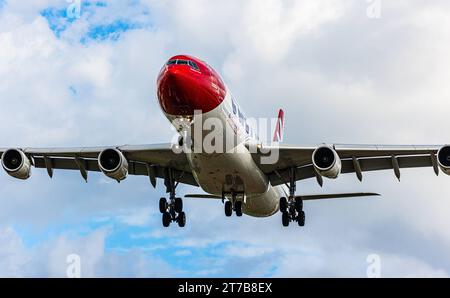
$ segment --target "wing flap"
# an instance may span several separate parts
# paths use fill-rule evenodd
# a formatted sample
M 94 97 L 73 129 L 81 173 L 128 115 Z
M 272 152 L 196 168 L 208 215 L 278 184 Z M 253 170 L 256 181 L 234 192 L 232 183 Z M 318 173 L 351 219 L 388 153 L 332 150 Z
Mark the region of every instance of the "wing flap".
M 393 169 L 392 157 L 378 157 L 376 158 L 359 158 L 358 161 L 360 162 L 361 170 L 364 172 L 383 170 Z M 413 168 L 432 167 L 432 161 L 430 155 L 420 155 L 418 156 L 401 156 L 397 157 L 398 163 L 400 168 Z M 342 160 L 342 173 L 354 173 L 355 171 L 353 164 L 353 160 Z
M 50 158 L 52 168 L 54 169 L 69 170 L 79 170 L 79 167 L 76 162 L 74 158 Z M 85 167 L 87 171 L 91 171 L 100 172 L 100 170 L 98 166 L 97 160 L 88 159 L 84 159 L 85 163 Z M 34 163 L 36 168 L 47 168 L 47 166 L 44 158 L 42 157 L 34 157 Z
M 195 179 L 191 172 L 182 171 L 178 170 L 172 169 L 175 180 L 181 183 L 190 185 L 195 186 L 199 186 Z M 139 162 L 131 161 L 129 164 L 129 171 L 131 175 L 145 176 L 149 175 L 147 167 L 147 164 Z M 155 172 L 155 176 L 158 178 L 164 179 L 166 174 L 165 167 L 158 166 L 154 166 Z
M 80 169 L 74 158 L 63 158 L 60 157 L 56 158 L 50 158 L 51 164 L 52 169 L 71 170 L 75 170 L 80 171 Z M 145 176 L 149 175 L 147 167 L 147 164 L 139 162 L 133 161 L 129 161 L 129 175 Z M 191 173 L 177 170 L 173 170 L 173 173 L 176 180 L 182 183 L 195 186 L 199 186 Z M 83 159 L 84 165 L 86 171 L 100 172 L 97 160 L 91 159 Z M 43 157 L 34 157 L 34 163 L 36 168 L 40 168 L 44 169 L 48 167 Z M 152 166 L 155 170 L 155 177 L 163 179 L 165 178 L 165 168 L 158 166 Z
M 378 171 L 383 170 L 393 170 L 392 157 L 376 157 L 374 158 L 359 158 L 358 160 L 360 164 L 362 172 Z M 413 168 L 432 167 L 432 162 L 431 155 L 420 155 L 416 156 L 400 156 L 396 158 L 399 164 L 399 168 Z M 284 184 L 289 181 L 289 169 L 284 170 L 278 170 L 267 175 L 273 186 Z M 299 181 L 316 177 L 316 172 L 312 164 L 299 167 L 296 168 L 296 180 Z M 342 173 L 356 173 L 352 159 L 344 159 L 342 162 Z

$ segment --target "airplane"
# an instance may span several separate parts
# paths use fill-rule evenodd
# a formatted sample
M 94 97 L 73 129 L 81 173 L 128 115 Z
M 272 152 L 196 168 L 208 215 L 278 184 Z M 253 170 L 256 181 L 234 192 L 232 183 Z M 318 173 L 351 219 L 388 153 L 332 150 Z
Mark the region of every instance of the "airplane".
M 55 169 L 79 171 L 84 180 L 88 181 L 88 172 L 100 172 L 119 182 L 131 175 L 148 176 L 152 186 L 156 187 L 158 178 L 163 181 L 168 197 L 159 199 L 159 210 L 162 215 L 162 225 L 167 227 L 176 222 L 180 228 L 186 226 L 186 215 L 183 209 L 183 199 L 177 196 L 177 187 L 180 183 L 201 188 L 207 194 L 187 194 L 184 198 L 217 199 L 223 201 L 225 216 L 230 217 L 233 213 L 240 218 L 243 214 L 255 217 L 268 217 L 280 212 L 282 225 L 286 227 L 292 222 L 305 226 L 305 215 L 303 203 L 310 200 L 379 196 L 375 193 L 357 193 L 298 195 L 295 182 L 314 178 L 321 187 L 325 179 L 337 179 L 341 174 L 354 173 L 358 180 L 362 182 L 364 172 L 387 170 L 392 170 L 399 181 L 402 168 L 432 167 L 437 176 L 440 170 L 450 176 L 450 145 L 363 145 L 325 144 L 302 146 L 287 145 L 282 143 L 284 127 L 284 110 L 279 110 L 272 144 L 263 143 L 226 85 L 218 73 L 204 61 L 188 55 L 178 55 L 169 59 L 162 68 L 157 79 L 157 98 L 162 111 L 177 131 L 177 141 L 165 144 L 67 148 L 12 148 L 0 149 L 1 164 L 5 171 L 14 178 L 25 180 L 30 178 L 32 167 L 45 169 L 51 178 Z M 202 127 L 210 120 L 215 120 L 219 138 L 235 140 L 230 150 L 208 152 L 204 150 L 194 150 L 209 130 Z M 275 151 L 277 159 L 268 163 L 266 159 Z M 195 125 L 202 128 L 196 132 Z

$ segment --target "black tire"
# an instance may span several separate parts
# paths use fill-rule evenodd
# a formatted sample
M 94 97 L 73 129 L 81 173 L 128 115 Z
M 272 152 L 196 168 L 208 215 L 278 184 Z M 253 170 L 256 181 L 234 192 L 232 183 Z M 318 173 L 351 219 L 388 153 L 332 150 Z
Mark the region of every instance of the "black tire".
M 178 217 L 178 223 L 179 227 L 185 227 L 186 223 L 186 216 L 184 212 L 181 212 Z
M 242 208 L 242 201 L 236 201 L 235 204 L 235 212 L 238 217 L 241 217 L 243 215 Z
M 231 217 L 232 215 L 232 203 L 230 201 L 226 201 L 224 207 L 225 211 L 225 215 L 228 217 Z
M 297 212 L 299 213 L 303 211 L 303 200 L 299 198 L 298 197 L 295 201 L 295 207 Z
M 172 220 L 171 216 L 168 212 L 164 212 L 166 213 L 163 213 L 162 218 L 162 222 L 164 227 L 169 227 Z
M 297 220 L 298 221 L 298 225 L 302 227 L 305 226 L 305 213 L 306 212 L 302 211 L 300 212 L 299 212 Z
M 282 215 L 282 224 L 284 227 L 288 227 L 289 225 L 289 223 L 290 221 L 288 212 L 283 212 Z
M 286 197 L 281 197 L 283 198 L 280 198 L 279 206 L 281 214 L 282 213 L 283 213 L 287 211 L 288 207 L 288 203 Z
M 165 198 L 161 198 L 159 202 L 159 209 L 162 214 L 164 214 L 167 210 L 167 200 Z
M 175 212 L 180 213 L 183 211 L 183 202 L 181 198 L 175 198 L 174 208 Z

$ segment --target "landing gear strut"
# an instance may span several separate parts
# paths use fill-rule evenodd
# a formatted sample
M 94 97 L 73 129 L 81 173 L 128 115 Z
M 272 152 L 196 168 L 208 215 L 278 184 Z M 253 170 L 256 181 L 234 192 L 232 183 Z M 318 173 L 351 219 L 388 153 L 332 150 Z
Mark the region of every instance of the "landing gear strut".
M 170 195 L 169 196 L 169 201 L 165 198 L 161 198 L 159 202 L 159 209 L 162 214 L 162 222 L 164 227 L 169 227 L 172 222 L 177 222 L 179 227 L 184 227 L 186 224 L 186 215 L 183 211 L 183 200 L 176 196 L 176 188 L 178 185 L 173 177 L 173 170 L 167 170 L 165 177 L 165 184 L 167 191 Z
M 231 217 L 234 210 L 236 214 L 236 216 L 241 217 L 243 214 L 242 205 L 243 207 L 243 202 L 239 200 L 237 200 L 237 196 L 238 194 L 234 192 L 232 192 L 231 195 L 232 199 L 225 202 L 224 206 L 225 214 L 227 217 Z M 225 193 L 223 196 L 223 200 L 225 200 Z
M 289 184 L 287 184 L 289 191 L 289 198 L 284 197 L 280 198 L 279 205 L 280 212 L 282 213 L 282 226 L 287 227 L 291 221 L 297 221 L 298 225 L 303 227 L 305 224 L 305 213 L 303 210 L 303 200 L 299 197 L 295 197 L 296 185 L 295 168 L 291 168 L 289 175 Z

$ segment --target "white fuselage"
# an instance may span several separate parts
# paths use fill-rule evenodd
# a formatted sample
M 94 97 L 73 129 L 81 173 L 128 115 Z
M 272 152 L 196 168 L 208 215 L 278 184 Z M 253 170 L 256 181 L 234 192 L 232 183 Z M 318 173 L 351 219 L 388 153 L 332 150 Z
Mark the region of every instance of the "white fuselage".
M 244 200 L 243 212 L 250 216 L 263 217 L 271 216 L 279 210 L 279 198 L 287 195 L 285 188 L 281 186 L 272 187 L 266 176 L 255 163 L 250 152 L 245 145 L 246 141 L 254 138 L 254 134 L 248 135 L 245 122 L 240 122 L 238 113 L 233 112 L 233 100 L 230 92 L 227 91 L 224 101 L 213 110 L 190 119 L 191 124 L 188 130 L 194 145 L 186 154 L 194 176 L 200 187 L 207 193 L 220 196 L 229 194 L 233 192 L 243 194 L 237 198 Z M 222 139 L 224 145 L 227 141 L 234 140 L 225 150 L 218 150 L 212 151 L 204 147 L 205 138 L 212 130 L 221 137 L 216 139 Z M 167 118 L 173 123 L 181 117 L 166 114 Z M 179 132 L 181 130 L 179 125 L 174 124 Z M 210 125 L 217 122 L 221 125 Z M 217 146 L 224 149 L 225 146 Z M 200 122 L 202 126 L 197 126 Z

